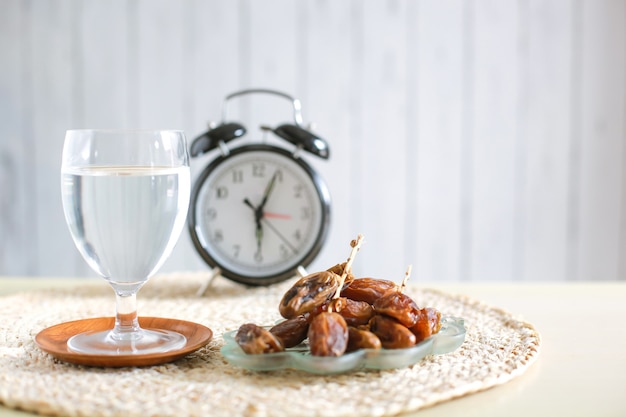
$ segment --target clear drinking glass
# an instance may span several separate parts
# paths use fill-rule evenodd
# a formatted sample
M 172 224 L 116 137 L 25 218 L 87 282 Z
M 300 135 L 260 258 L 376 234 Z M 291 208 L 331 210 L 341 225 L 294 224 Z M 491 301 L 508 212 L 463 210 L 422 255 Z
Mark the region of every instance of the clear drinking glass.
M 110 331 L 81 333 L 70 338 L 67 348 L 76 352 L 90 354 L 144 354 L 171 351 L 182 347 L 187 343 L 184 335 L 168 330 L 141 329 L 138 323 L 136 293 L 162 265 L 171 252 L 184 226 L 190 198 L 190 180 L 189 159 L 185 137 L 182 131 L 164 130 L 68 130 L 65 138 L 62 161 L 62 198 L 65 217 L 75 244 L 90 267 L 110 283 L 116 295 L 116 326 Z

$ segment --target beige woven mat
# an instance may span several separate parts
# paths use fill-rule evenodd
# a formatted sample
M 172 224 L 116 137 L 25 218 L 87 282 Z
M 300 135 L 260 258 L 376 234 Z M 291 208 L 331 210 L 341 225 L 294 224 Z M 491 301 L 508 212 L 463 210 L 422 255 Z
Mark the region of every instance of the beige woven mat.
M 138 297 L 140 315 L 168 317 L 198 322 L 214 330 L 214 339 L 208 346 L 174 363 L 146 368 L 103 369 L 69 365 L 57 361 L 37 348 L 32 339 L 41 330 L 56 323 L 88 317 L 111 316 L 115 298 L 110 288 L 105 284 L 68 290 L 39 291 L 0 298 L 0 402 L 6 406 L 49 415 L 86 416 L 284 416 L 393 415 L 418 409 L 501 384 L 524 372 L 537 356 L 540 340 L 538 333 L 530 324 L 520 321 L 503 311 L 467 298 L 409 286 L 406 291 L 422 306 L 434 306 L 445 314 L 464 317 L 468 331 L 465 342 L 455 353 L 428 357 L 412 367 L 389 371 L 365 371 L 333 376 L 318 376 L 290 370 L 267 373 L 255 373 L 231 366 L 221 357 L 222 333 L 250 320 L 260 324 L 270 324 L 278 320 L 277 305 L 289 282 L 269 288 L 249 289 L 221 280 L 215 283 L 208 297 L 200 298 L 194 294 L 206 276 L 196 273 L 158 276 L 141 290 Z

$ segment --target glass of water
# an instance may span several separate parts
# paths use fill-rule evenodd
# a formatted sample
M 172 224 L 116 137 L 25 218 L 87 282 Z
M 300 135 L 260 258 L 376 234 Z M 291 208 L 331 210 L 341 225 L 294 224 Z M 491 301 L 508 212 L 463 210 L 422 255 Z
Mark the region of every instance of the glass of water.
M 185 137 L 182 131 L 164 130 L 68 130 L 65 137 L 62 161 L 62 199 L 65 218 L 76 246 L 87 263 L 112 286 L 116 296 L 116 315 L 115 326 L 112 330 L 81 333 L 68 339 L 68 348 L 76 353 L 95 354 L 145 354 L 166 352 L 182 348 L 186 343 L 185 335 L 168 330 L 142 329 L 138 324 L 136 293 L 166 260 L 176 243 L 184 226 L 190 198 L 190 178 L 189 159 Z

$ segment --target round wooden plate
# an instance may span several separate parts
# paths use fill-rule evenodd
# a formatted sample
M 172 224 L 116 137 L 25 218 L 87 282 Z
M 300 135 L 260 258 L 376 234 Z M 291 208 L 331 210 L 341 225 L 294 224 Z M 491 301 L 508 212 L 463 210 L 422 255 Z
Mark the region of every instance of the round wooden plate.
M 139 317 L 140 327 L 147 329 L 171 330 L 183 334 L 187 340 L 186 345 L 180 349 L 161 353 L 113 355 L 93 355 L 74 352 L 68 349 L 67 342 L 70 337 L 86 331 L 101 331 L 114 328 L 115 317 L 100 317 L 67 322 L 55 325 L 45 329 L 36 335 L 35 341 L 40 349 L 63 361 L 70 363 L 89 366 L 109 367 L 144 366 L 162 364 L 179 359 L 204 346 L 211 340 L 213 333 L 209 328 L 196 323 L 174 319 L 151 317 Z

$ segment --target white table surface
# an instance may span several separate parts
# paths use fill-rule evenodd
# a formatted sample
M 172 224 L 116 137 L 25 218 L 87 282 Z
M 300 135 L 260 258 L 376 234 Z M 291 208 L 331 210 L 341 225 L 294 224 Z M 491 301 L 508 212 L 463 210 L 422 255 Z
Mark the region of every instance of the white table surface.
M 626 282 L 574 283 L 470 283 L 440 284 L 424 283 L 425 287 L 437 288 L 452 293 L 462 293 L 508 311 L 534 325 L 542 336 L 541 352 L 538 359 L 524 374 L 505 384 L 488 390 L 443 403 L 408 415 L 417 415 L 421 417 L 526 416 L 626 416 L 626 333 L 624 324 L 626 316 Z M 44 279 L 0 277 L 0 295 L 49 287 L 66 287 L 86 283 L 83 279 Z M 32 414 L 5 408 L 0 405 L 0 417 L 32 416 Z

